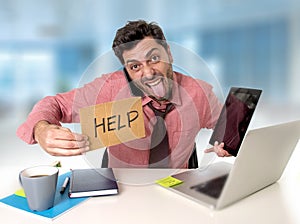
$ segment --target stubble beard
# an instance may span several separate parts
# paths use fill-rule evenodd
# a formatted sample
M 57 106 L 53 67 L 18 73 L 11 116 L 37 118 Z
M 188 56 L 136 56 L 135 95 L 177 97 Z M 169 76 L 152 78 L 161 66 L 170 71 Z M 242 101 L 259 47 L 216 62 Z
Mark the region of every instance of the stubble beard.
M 145 84 L 143 80 L 136 81 L 135 84 L 136 86 L 144 92 L 144 94 L 157 101 L 160 102 L 168 100 L 170 100 L 172 96 L 173 80 L 173 71 L 172 66 L 171 64 L 167 70 L 166 75 L 166 76 L 161 75 L 163 74 L 153 74 L 161 77 L 163 84 L 162 83 L 165 92 L 164 96 L 159 96 L 154 93 L 153 89 Z

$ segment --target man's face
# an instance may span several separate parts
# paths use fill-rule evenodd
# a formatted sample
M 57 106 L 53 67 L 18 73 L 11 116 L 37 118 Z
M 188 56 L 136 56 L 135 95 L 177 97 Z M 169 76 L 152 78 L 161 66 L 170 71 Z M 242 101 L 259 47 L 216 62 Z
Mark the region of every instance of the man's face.
M 160 101 L 164 100 L 169 99 L 172 93 L 172 85 L 173 75 L 172 62 L 172 58 L 169 47 L 167 51 L 163 46 L 158 43 L 152 38 L 146 37 L 137 44 L 133 49 L 124 51 L 123 56 L 126 70 L 127 70 L 130 77 L 138 88 L 139 88 L 147 95 Z

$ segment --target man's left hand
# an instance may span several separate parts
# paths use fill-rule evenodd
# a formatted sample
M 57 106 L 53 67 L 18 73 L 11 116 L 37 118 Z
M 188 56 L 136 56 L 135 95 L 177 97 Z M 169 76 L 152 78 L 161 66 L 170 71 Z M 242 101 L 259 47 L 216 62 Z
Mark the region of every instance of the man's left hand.
M 224 144 L 223 142 L 219 144 L 217 141 L 215 142 L 213 147 L 205 150 L 204 152 L 207 153 L 214 152 L 220 157 L 226 157 L 233 156 L 227 152 L 224 148 Z

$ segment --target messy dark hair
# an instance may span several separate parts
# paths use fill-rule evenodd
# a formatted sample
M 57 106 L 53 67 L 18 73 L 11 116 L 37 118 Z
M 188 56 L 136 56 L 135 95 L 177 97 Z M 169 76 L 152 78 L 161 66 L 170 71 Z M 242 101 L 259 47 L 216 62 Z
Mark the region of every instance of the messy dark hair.
M 135 21 L 130 21 L 123 27 L 117 30 L 116 35 L 114 39 L 112 47 L 116 56 L 118 57 L 122 64 L 124 64 L 123 53 L 125 50 L 129 50 L 133 48 L 137 45 L 139 41 L 143 40 L 146 37 L 151 37 L 154 39 L 167 50 L 167 46 L 166 39 L 162 30 L 157 24 L 153 22 L 147 23 L 146 21 L 142 20 L 139 20 Z

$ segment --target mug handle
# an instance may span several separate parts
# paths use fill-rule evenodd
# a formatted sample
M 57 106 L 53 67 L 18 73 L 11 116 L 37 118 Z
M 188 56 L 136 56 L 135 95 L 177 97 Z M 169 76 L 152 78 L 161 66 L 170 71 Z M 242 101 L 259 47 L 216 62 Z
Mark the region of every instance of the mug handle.
M 22 187 L 23 187 L 22 181 L 21 178 L 21 173 L 23 172 L 22 170 L 19 174 L 19 182 Z

